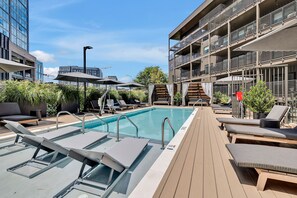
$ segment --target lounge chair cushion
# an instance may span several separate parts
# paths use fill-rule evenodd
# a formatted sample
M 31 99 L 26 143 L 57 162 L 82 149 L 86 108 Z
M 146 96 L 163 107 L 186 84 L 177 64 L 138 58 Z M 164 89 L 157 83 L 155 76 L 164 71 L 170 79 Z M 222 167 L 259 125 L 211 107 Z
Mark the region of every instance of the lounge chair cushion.
M 7 102 L 3 103 L 0 103 L 0 109 L 1 109 L 0 113 L 0 117 L 10 115 L 18 115 L 22 114 L 19 106 L 18 103 L 12 103 Z
M 230 118 L 217 118 L 218 121 L 222 123 L 229 124 L 233 124 L 248 125 L 254 125 L 259 126 L 260 124 L 260 119 L 246 119 Z
M 79 160 L 77 161 L 84 162 L 86 158 L 87 159 L 86 163 L 91 166 L 97 165 L 100 164 L 103 154 L 102 152 L 86 150 L 82 149 L 71 149 L 69 153 L 69 156 L 74 159 Z
M 297 149 L 278 147 L 260 145 L 240 144 L 228 144 L 227 147 L 233 158 L 236 165 L 240 167 L 255 168 L 269 170 L 282 172 L 287 173 L 297 174 Z
M 81 128 L 80 127 L 72 126 L 68 126 L 66 127 L 60 128 L 56 130 L 45 133 L 39 135 L 37 136 L 41 136 L 47 139 L 54 139 L 58 137 L 62 137 L 70 134 L 77 133 L 81 132 Z
M 94 110 L 95 109 L 99 109 L 98 100 L 93 100 L 92 99 L 91 104 Z
M 266 118 L 273 119 L 280 121 L 281 121 L 283 117 L 284 117 L 288 109 L 288 107 L 286 106 L 274 105 L 270 112 L 267 116 Z
M 290 139 L 297 140 L 297 129 L 287 129 L 281 128 L 283 129 L 275 128 L 261 128 L 253 126 L 235 125 L 226 125 L 226 131 L 230 132 L 228 133 L 236 134 L 251 135 L 267 137 L 275 138 Z
M 18 134 L 34 135 L 33 133 L 17 122 L 13 121 L 6 120 L 2 120 L 6 123 L 5 127 L 14 132 Z
M 32 120 L 37 120 L 37 117 L 25 115 L 10 115 L 8 116 L 1 116 L 0 119 L 4 120 L 17 121 Z

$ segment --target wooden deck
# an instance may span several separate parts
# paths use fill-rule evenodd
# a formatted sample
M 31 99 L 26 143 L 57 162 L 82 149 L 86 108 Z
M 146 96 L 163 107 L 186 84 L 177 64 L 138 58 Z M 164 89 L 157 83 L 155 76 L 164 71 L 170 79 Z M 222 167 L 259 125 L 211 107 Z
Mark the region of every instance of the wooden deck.
M 219 124 L 215 118 L 223 116 L 214 114 L 209 107 L 203 107 L 203 109 L 200 108 L 189 129 L 177 154 L 172 162 L 154 196 L 155 197 L 186 197 L 205 198 L 222 197 L 226 198 L 230 197 L 239 198 L 243 197 L 260 198 L 297 197 L 297 186 L 293 184 L 289 183 L 273 181 L 268 181 L 266 187 L 265 191 L 258 191 L 256 188 L 256 183 L 258 176 L 255 170 L 244 168 L 239 168 L 233 163 L 232 158 L 225 146 L 226 144 L 230 143 L 225 131 L 219 129 Z

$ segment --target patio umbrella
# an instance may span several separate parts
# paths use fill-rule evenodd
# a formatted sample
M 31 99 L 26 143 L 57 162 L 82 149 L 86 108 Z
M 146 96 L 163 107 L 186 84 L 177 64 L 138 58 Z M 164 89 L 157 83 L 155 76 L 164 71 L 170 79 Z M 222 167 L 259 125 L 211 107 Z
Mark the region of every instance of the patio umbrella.
M 289 22 L 277 29 L 271 32 L 252 41 L 247 43 L 236 49 L 234 50 L 237 51 L 297 51 L 297 38 L 296 34 L 297 30 L 297 19 L 293 19 L 293 20 Z
M 79 72 L 70 72 L 72 73 L 68 73 L 58 74 L 58 75 L 54 80 L 68 81 L 71 82 L 77 82 L 77 86 L 78 100 L 78 114 L 80 111 L 80 105 L 79 88 L 79 82 L 85 82 L 90 83 L 97 84 L 97 81 L 102 79 L 96 76 L 91 75 Z
M 131 82 L 129 83 L 125 83 L 118 86 L 119 87 L 126 87 L 130 89 L 130 99 L 131 97 L 131 89 L 133 88 L 137 88 L 145 86 L 143 85 L 135 82 Z
M 255 78 L 250 78 L 239 76 L 229 76 L 224 78 L 223 78 L 216 81 L 215 84 L 223 85 L 234 84 L 241 84 L 242 82 L 244 83 L 248 83 L 253 81 L 254 79 Z
M 106 90 L 107 90 L 107 86 L 110 85 L 115 85 L 124 84 L 122 82 L 107 78 L 106 79 L 102 79 L 97 81 L 97 84 L 101 84 L 106 86 Z M 110 99 L 110 94 L 109 97 Z
M 33 67 L 28 66 L 24 64 L 19 63 L 12 61 L 1 58 L 0 59 L 0 73 L 4 73 L 15 72 L 25 70 L 32 69 Z

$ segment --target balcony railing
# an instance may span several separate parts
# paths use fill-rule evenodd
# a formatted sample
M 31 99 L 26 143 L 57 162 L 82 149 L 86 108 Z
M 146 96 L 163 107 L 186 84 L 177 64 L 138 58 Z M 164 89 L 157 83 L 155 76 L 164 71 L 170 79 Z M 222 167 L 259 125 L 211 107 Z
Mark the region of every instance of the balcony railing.
M 255 35 L 256 33 L 256 21 L 254 21 L 250 23 L 232 32 L 231 31 L 231 35 L 230 42 L 231 44 L 237 42 L 241 40 L 243 40 L 251 36 L 251 35 Z
M 297 52 L 291 51 L 292 52 L 287 51 L 289 52 L 261 52 L 260 57 L 260 63 L 262 64 L 266 64 L 274 61 L 278 61 L 285 60 L 289 58 L 296 58 L 297 56 Z
M 190 54 L 189 54 L 182 56 L 182 55 L 175 58 L 175 63 L 176 67 L 186 63 L 190 61 Z
M 292 2 L 268 14 L 260 18 L 259 31 L 264 31 L 271 28 L 276 25 L 284 22 L 293 18 L 296 18 L 296 12 L 297 2 L 295 1 Z
M 212 43 L 211 44 L 211 52 L 218 50 L 222 48 L 227 47 L 228 43 L 228 35 L 224 35 L 226 36 L 221 37 L 216 41 Z
M 240 55 L 242 56 L 235 57 L 231 59 L 231 71 L 240 69 L 244 67 L 247 67 L 252 66 L 256 64 L 256 59 L 257 61 L 256 56 L 257 56 L 256 52 L 250 52 L 245 55 Z
M 201 18 L 199 22 L 199 26 L 201 27 L 207 23 L 215 17 L 225 9 L 227 7 L 223 4 L 219 4 L 217 7 L 212 10 L 202 18 Z
M 192 59 L 196 59 L 202 56 L 201 55 L 198 51 L 197 53 L 193 53 L 192 55 Z
M 187 80 L 190 79 L 190 71 L 184 70 L 182 70 L 181 73 L 181 78 L 182 82 L 183 80 Z
M 245 9 L 246 9 L 254 4 L 257 0 L 239 0 L 235 2 L 228 7 L 215 18 L 210 22 L 210 30 L 212 30 L 226 22 L 227 22 L 227 20 L 240 12 Z
M 208 31 L 205 30 L 205 29 L 201 29 L 199 30 L 195 32 L 194 32 L 187 37 L 183 39 L 172 47 L 171 46 L 171 50 L 176 51 L 177 51 L 183 48 L 191 43 L 195 40 L 205 35 Z
M 226 72 L 228 71 L 228 60 L 226 59 L 222 61 L 217 63 L 216 64 L 211 66 L 210 69 L 210 73 L 212 74 L 216 74 Z

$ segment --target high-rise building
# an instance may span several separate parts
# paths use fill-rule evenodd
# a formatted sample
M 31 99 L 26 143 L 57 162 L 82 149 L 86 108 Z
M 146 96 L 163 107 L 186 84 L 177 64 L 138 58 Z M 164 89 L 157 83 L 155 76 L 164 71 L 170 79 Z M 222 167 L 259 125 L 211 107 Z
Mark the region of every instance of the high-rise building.
M 83 73 L 84 71 L 83 67 L 75 66 L 60 66 L 59 69 L 58 73 L 60 74 L 74 72 L 79 72 Z M 87 67 L 87 74 L 95 76 L 102 78 L 103 77 L 103 73 L 101 69 L 100 68 L 92 67 Z M 61 81 L 58 83 L 63 84 L 71 84 L 76 85 L 76 82 L 69 82 Z
M 36 67 L 35 71 L 36 71 L 35 75 L 36 77 L 36 81 L 38 81 L 43 82 L 44 80 L 44 69 L 43 64 L 42 62 L 37 60 L 35 66 Z
M 34 67 L 35 67 L 36 58 L 29 54 L 29 7 L 28 0 L 0 0 L 0 39 L 1 41 L 0 46 L 1 50 L 0 57 L 1 58 L 7 59 Z M 0 80 L 7 79 L 22 79 L 35 80 L 35 68 L 29 70 L 8 74 L 0 74 Z
M 294 0 L 206 0 L 169 34 L 169 81 L 177 84 L 179 91 L 182 87 L 181 84 L 188 82 L 213 82 L 224 77 L 237 75 L 251 77 L 257 80 L 262 79 L 272 91 L 279 103 L 285 104 L 297 97 L 297 53 L 292 51 L 282 52 L 247 52 L 234 50 L 246 43 L 264 35 L 287 24 L 294 19 L 296 19 L 297 2 Z M 219 86 L 214 86 L 214 91 L 221 90 L 224 92 L 231 94 L 230 87 L 225 85 Z M 286 41 L 290 43 L 290 38 Z

